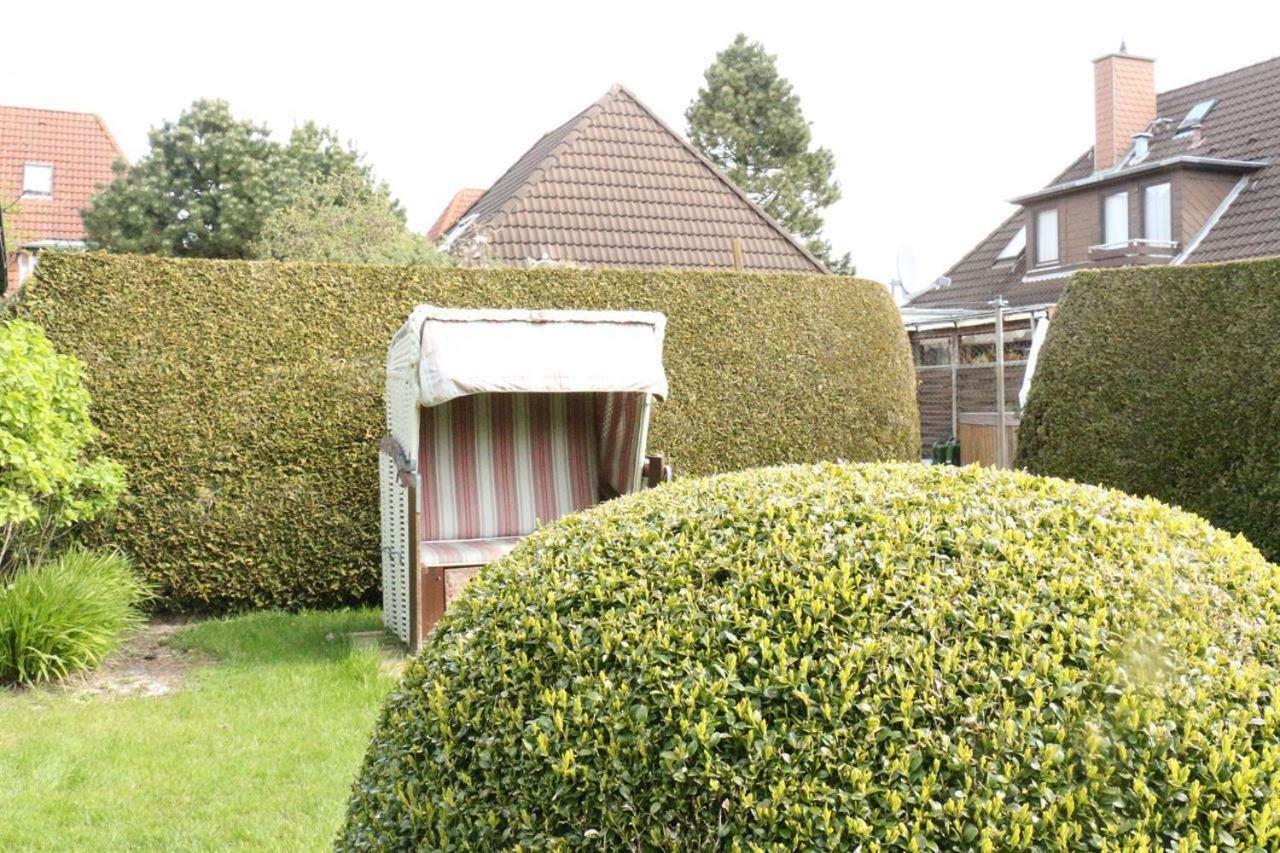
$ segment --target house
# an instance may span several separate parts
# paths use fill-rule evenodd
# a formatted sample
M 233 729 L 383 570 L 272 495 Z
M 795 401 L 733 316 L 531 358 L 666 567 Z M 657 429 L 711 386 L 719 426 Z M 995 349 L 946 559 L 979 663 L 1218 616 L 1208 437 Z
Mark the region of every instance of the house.
M 444 229 L 442 245 L 464 261 L 530 265 L 546 263 L 598 267 L 743 269 L 756 272 L 827 273 L 823 264 L 700 153 L 626 89 L 615 85 L 604 96 L 539 140 Z M 437 225 L 448 221 L 464 191 L 452 200 Z
M 1018 209 L 950 269 L 933 287 L 909 300 L 902 310 L 916 357 L 923 446 L 961 434 L 966 415 L 996 409 L 994 321 L 997 300 L 1003 301 L 1006 411 L 1015 412 L 1025 397 L 1038 346 L 1054 308 L 1074 270 L 1112 266 L 1217 262 L 1280 255 L 1280 57 L 1159 94 L 1154 89 L 1154 61 L 1129 54 L 1122 49 L 1094 60 L 1095 144 L 1044 187 L 1011 200 Z
M 86 235 L 81 215 L 99 186 L 113 181 L 112 163 L 124 159 L 122 151 L 99 116 L 87 113 L 0 106 L 0 206 L 3 210 L 10 288 L 20 285 L 33 271 L 38 251 L 44 248 L 84 248 Z

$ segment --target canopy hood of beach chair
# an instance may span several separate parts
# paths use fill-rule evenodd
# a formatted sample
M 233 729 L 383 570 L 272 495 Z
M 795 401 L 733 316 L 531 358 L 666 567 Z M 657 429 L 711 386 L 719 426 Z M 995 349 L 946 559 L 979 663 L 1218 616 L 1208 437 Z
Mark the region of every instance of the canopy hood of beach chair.
M 460 397 L 488 393 L 515 393 L 642 392 L 665 399 L 668 389 L 662 358 L 665 316 L 655 312 L 540 310 L 454 309 L 422 304 L 416 308 L 394 337 L 388 354 L 387 373 L 417 383 L 420 404 L 433 407 Z

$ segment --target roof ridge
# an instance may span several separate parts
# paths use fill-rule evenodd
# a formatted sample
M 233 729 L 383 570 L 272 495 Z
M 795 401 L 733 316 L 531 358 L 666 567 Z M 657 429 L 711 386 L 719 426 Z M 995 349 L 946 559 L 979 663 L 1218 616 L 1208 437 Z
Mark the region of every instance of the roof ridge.
M 91 117 L 100 121 L 100 119 L 97 114 L 89 111 L 41 107 L 36 107 L 8 104 L 0 104 L 0 109 L 18 110 L 30 112 L 41 112 L 83 116 Z
M 661 126 L 663 130 L 679 142 L 686 150 L 694 155 L 720 181 L 744 202 L 781 236 L 796 249 L 822 273 L 830 274 L 829 270 L 811 251 L 752 199 L 715 164 L 682 135 L 673 130 L 667 123 L 628 89 L 620 84 L 616 84 L 610 91 L 609 95 L 624 94 L 638 107 Z
M 1246 72 L 1252 69 L 1272 63 L 1280 62 L 1280 56 L 1275 56 L 1270 58 L 1256 62 L 1189 83 L 1157 93 L 1157 97 L 1163 97 L 1178 93 L 1184 90 L 1214 82 L 1223 78 Z
M 559 131 L 569 124 L 573 125 L 561 138 L 538 162 L 530 171 L 528 177 L 494 213 L 485 224 L 495 228 L 501 225 L 501 219 L 505 219 L 518 210 L 525 198 L 542 179 L 547 169 L 548 163 L 559 158 L 570 143 L 577 138 L 590 123 L 614 97 L 621 88 L 618 84 L 614 84 L 606 93 L 566 122 L 541 137 L 539 141 Z

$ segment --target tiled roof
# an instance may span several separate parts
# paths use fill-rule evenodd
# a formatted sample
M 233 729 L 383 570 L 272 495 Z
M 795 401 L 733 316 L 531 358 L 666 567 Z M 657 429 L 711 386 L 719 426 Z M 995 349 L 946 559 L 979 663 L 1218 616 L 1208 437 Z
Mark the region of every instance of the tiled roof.
M 1275 58 L 1157 95 L 1157 119 L 1145 164 L 1183 155 L 1228 160 L 1266 161 L 1269 165 L 1253 173 L 1249 182 L 1186 259 L 1186 263 L 1204 263 L 1280 255 L 1280 57 Z M 979 308 L 1000 292 L 1014 305 L 1056 303 L 1068 279 L 1061 277 L 1023 283 L 1021 264 L 1016 272 L 993 266 L 995 259 L 1021 225 L 1021 212 L 1012 216 L 946 273 L 952 285 L 927 291 L 910 300 L 911 307 L 930 308 L 958 307 Z M 1190 136 L 1176 137 L 1177 125 L 1195 104 L 1212 98 L 1217 101 L 1202 123 L 1203 143 L 1192 148 Z M 1088 151 L 1047 186 L 1051 186 L 1088 177 L 1093 171 L 1092 151 Z
M 433 241 L 438 241 L 449 229 L 453 227 L 468 209 L 484 194 L 485 190 L 465 188 L 456 192 L 446 207 L 428 231 L 426 236 Z
M 822 264 L 709 162 L 625 89 L 616 85 L 605 96 L 541 139 L 512 166 L 467 212 L 467 221 L 454 246 L 475 245 L 482 238 L 486 258 L 508 263 L 548 260 L 587 266 L 733 268 L 732 238 L 741 239 L 744 268 L 755 271 L 826 273 Z
M 88 205 L 98 186 L 113 181 L 112 163 L 124 155 L 103 122 L 95 114 L 0 106 L 0 197 L 6 205 L 22 192 L 24 163 L 49 164 L 53 166 L 53 190 L 51 198 L 23 198 L 18 203 L 18 214 L 8 222 L 9 229 L 27 242 L 42 240 L 80 241 L 86 238 L 80 212 Z

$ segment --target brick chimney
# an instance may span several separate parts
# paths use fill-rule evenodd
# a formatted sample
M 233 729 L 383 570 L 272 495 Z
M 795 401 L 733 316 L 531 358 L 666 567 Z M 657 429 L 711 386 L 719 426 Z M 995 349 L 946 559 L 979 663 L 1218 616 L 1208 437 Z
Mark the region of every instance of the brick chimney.
M 1094 59 L 1095 95 L 1095 132 L 1094 171 L 1112 168 L 1129 149 L 1134 134 L 1144 132 L 1157 116 L 1154 77 L 1154 60 L 1128 55 L 1122 43 L 1120 51 Z

